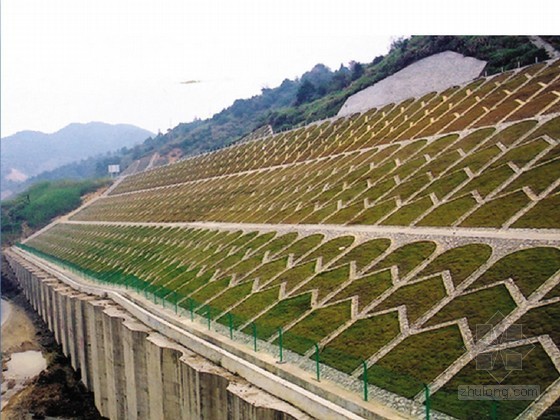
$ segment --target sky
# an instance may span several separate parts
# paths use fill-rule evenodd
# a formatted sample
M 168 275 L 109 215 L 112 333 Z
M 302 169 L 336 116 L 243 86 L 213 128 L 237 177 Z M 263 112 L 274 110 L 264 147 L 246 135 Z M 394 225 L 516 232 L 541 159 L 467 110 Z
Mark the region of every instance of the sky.
M 421 1 L 392 0 L 385 7 L 375 0 L 279 0 L 1 0 L 1 13 L 1 109 L 0 130 L 2 138 L 24 129 L 52 133 L 71 123 L 96 121 L 133 124 L 156 133 L 197 118 L 207 118 L 233 103 L 236 98 L 247 98 L 260 93 L 262 87 L 276 87 L 286 78 L 295 79 L 319 62 L 335 69 L 352 61 L 369 62 L 378 55 L 385 54 L 393 39 L 411 34 L 554 34 L 556 13 L 542 13 L 547 4 L 535 8 L 526 2 L 425 0 Z

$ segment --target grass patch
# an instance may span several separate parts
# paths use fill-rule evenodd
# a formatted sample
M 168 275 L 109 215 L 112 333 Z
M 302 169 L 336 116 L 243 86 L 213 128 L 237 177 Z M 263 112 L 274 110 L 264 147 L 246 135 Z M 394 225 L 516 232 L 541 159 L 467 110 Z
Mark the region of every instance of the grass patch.
M 270 255 L 274 256 L 280 251 L 289 245 L 294 241 L 295 241 L 297 237 L 297 233 L 293 232 L 292 233 L 288 233 L 277 238 L 270 242 L 262 251 L 269 251 Z
M 211 298 L 215 297 L 218 293 L 224 290 L 229 284 L 231 280 L 229 277 L 215 281 L 211 282 L 194 293 L 190 297 L 198 302 L 204 302 Z
M 505 191 L 513 191 L 522 188 L 526 186 L 530 187 L 533 192 L 537 194 L 541 194 L 547 188 L 560 177 L 560 160 L 556 160 L 533 168 L 523 173 L 510 184 L 506 187 Z
M 431 156 L 434 156 L 450 145 L 452 143 L 459 137 L 456 133 L 451 135 L 447 135 L 439 138 L 435 140 L 425 147 L 421 152 L 423 154 L 427 154 Z
M 318 293 L 317 300 L 320 302 L 329 294 L 339 287 L 343 283 L 349 279 L 349 266 L 347 265 L 328 271 L 323 272 L 317 275 L 302 287 L 297 293 L 317 289 Z
M 341 209 L 337 212 L 328 218 L 323 222 L 326 224 L 344 224 L 355 217 L 355 216 L 365 208 L 362 202 L 357 202 L 357 203 Z
M 537 121 L 533 120 L 528 121 L 524 121 L 510 126 L 502 130 L 494 135 L 486 144 L 487 146 L 495 144 L 499 142 L 506 146 L 509 146 L 515 142 L 529 131 L 537 125 Z
M 556 229 L 560 228 L 560 220 L 558 210 L 560 207 L 560 194 L 555 194 L 557 195 L 547 197 L 539 202 L 512 225 L 513 228 L 531 228 L 552 229 Z
M 342 236 L 331 240 L 323 244 L 318 248 L 310 254 L 303 259 L 303 262 L 312 261 L 316 260 L 318 257 L 322 256 L 323 264 L 326 265 L 331 261 L 337 256 L 346 250 L 354 242 L 355 238 L 354 236 Z
M 489 166 L 489 169 L 497 168 L 498 166 L 511 162 L 521 168 L 549 146 L 549 143 L 541 139 L 536 140 L 519 146 L 509 151 Z
M 350 375 L 357 368 L 361 366 L 362 360 L 366 360 L 394 338 L 400 333 L 400 328 L 397 312 L 386 313 L 372 317 L 358 320 L 327 344 L 320 355 L 320 360 L 324 363 Z
M 437 276 L 415 283 L 406 285 L 396 290 L 386 299 L 379 305 L 375 307 L 375 311 L 382 311 L 386 309 L 396 308 L 401 305 L 406 305 L 408 318 L 410 323 L 414 323 L 417 319 L 447 295 L 441 276 Z
M 367 209 L 349 222 L 349 224 L 374 224 L 380 219 L 395 208 L 396 208 L 396 203 L 394 199 L 390 199 Z
M 525 314 L 511 327 L 498 339 L 498 342 L 504 342 L 531 337 L 537 337 L 543 335 L 549 335 L 556 345 L 560 345 L 560 330 L 556 327 L 560 318 L 560 304 L 559 302 L 535 308 Z
M 225 291 L 225 292 L 209 301 L 210 305 L 215 308 L 222 311 L 226 311 L 229 307 L 235 304 L 247 296 L 252 291 L 253 282 L 249 281 L 232 287 Z
M 356 279 L 329 300 L 334 302 L 356 296 L 359 298 L 359 311 L 361 311 L 375 299 L 392 286 L 392 278 L 390 270 L 385 270 L 360 278 Z
M 448 152 L 447 152 L 431 161 L 422 169 L 426 172 L 431 172 L 434 177 L 438 176 L 450 167 L 462 157 L 457 150 L 453 150 Z
M 510 278 L 512 278 L 525 297 L 529 297 L 537 288 L 556 272 L 560 269 L 560 249 L 549 247 L 536 247 L 515 252 L 508 255 L 499 260 L 473 283 L 470 288 L 479 287 Z
M 361 271 L 375 259 L 381 255 L 390 246 L 391 242 L 389 239 L 382 238 L 380 239 L 374 239 L 363 243 L 357 246 L 337 261 L 337 265 L 341 265 L 346 264 L 352 261 L 356 261 L 356 270 Z
M 492 249 L 489 245 L 483 244 L 470 244 L 450 249 L 439 255 L 425 268 L 418 274 L 418 277 L 433 275 L 449 269 L 449 271 L 454 285 L 457 286 L 460 284 L 483 264 L 489 259 L 492 253 Z
M 289 292 L 299 284 L 315 274 L 316 261 L 310 262 L 295 266 L 283 273 L 270 283 L 274 285 L 279 285 L 286 282 L 286 291 Z
M 253 294 L 229 311 L 234 315 L 233 322 L 233 326 L 237 329 L 244 324 L 278 300 L 279 294 L 279 287 L 274 287 Z M 227 324 L 228 320 L 224 315 L 217 321 L 223 324 Z
M 309 224 L 318 224 L 324 219 L 335 213 L 337 210 L 337 203 L 330 203 L 332 204 L 327 204 L 312 213 L 308 216 L 302 219 L 300 223 Z
M 257 334 L 258 338 L 265 340 L 269 338 L 273 335 L 278 332 L 278 328 L 283 327 L 301 316 L 306 312 L 311 309 L 311 294 L 308 293 L 291 298 L 282 300 L 273 307 L 254 321 L 257 326 Z M 243 331 L 248 334 L 252 334 L 252 328 L 248 327 Z
M 460 196 L 475 190 L 484 198 L 493 191 L 514 174 L 513 170 L 504 165 L 492 170 L 485 171 L 480 175 L 474 178 L 462 188 L 453 195 L 455 196 Z
M 287 268 L 288 257 L 284 257 L 264 264 L 252 272 L 242 278 L 250 278 L 252 279 L 259 278 L 260 284 L 263 284 L 282 271 Z
M 529 140 L 540 137 L 544 135 L 547 135 L 555 139 L 560 140 L 560 117 L 556 117 L 542 125 L 534 132 L 528 137 Z
M 448 414 L 460 419 L 479 419 L 490 418 L 492 410 L 492 400 L 458 400 L 458 386 L 466 384 L 489 385 L 497 385 L 497 378 L 506 378 L 499 384 L 506 385 L 519 385 L 534 384 L 540 386 L 541 392 L 549 386 L 558 376 L 556 369 L 546 353 L 538 343 L 535 347 L 519 347 L 506 351 L 492 354 L 492 358 L 497 362 L 492 370 L 477 369 L 477 359 L 472 361 L 432 396 L 432 405 L 434 409 Z M 528 400 L 507 400 L 498 402 L 497 418 L 504 419 L 517 418 L 532 401 Z M 506 371 L 502 361 L 508 354 L 513 352 L 524 355 L 523 362 L 523 369 Z
M 423 173 L 419 174 L 412 179 L 408 181 L 399 184 L 393 191 L 389 194 L 394 197 L 399 196 L 403 201 L 406 200 L 426 185 L 430 183 L 430 179 L 427 174 Z
M 396 186 L 395 180 L 392 177 L 378 182 L 366 191 L 362 196 L 362 198 L 367 198 L 371 201 L 375 201 L 384 194 Z
M 466 227 L 500 227 L 531 201 L 523 191 L 518 191 L 490 201 L 484 204 L 473 213 L 466 218 L 460 225 Z
M 464 152 L 468 153 L 469 152 L 484 141 L 489 136 L 495 132 L 495 128 L 484 128 L 471 133 L 458 141 L 458 142 L 454 144 L 454 148 L 461 148 Z
M 468 195 L 445 203 L 437 207 L 415 224 L 418 226 L 451 226 L 464 214 L 469 210 L 476 205 L 476 201 L 472 196 Z
M 429 241 L 421 241 L 407 244 L 399 248 L 394 251 L 381 261 L 368 270 L 369 273 L 394 266 L 397 266 L 400 278 L 404 277 L 411 271 L 430 256 L 434 251 L 436 247 L 436 243 Z
M 441 200 L 452 191 L 462 183 L 468 179 L 468 177 L 464 171 L 460 170 L 452 173 L 434 181 L 428 188 L 423 191 L 421 195 L 427 195 L 431 193 L 435 193 L 436 197 Z
M 294 260 L 298 260 L 305 254 L 315 247 L 320 244 L 324 237 L 324 235 L 320 234 L 314 234 L 304 237 L 297 241 L 282 252 L 279 256 L 287 256 L 290 254 L 294 254 Z
M 299 354 L 303 354 L 314 346 L 314 344 L 319 342 L 350 319 L 350 303 L 348 301 L 315 310 L 305 317 L 284 333 L 283 342 L 285 347 Z
M 397 211 L 381 222 L 382 225 L 393 225 L 408 226 L 422 214 L 429 209 L 433 205 L 432 200 L 428 197 L 424 197 L 414 202 L 401 207 Z
M 474 338 L 476 341 L 477 325 L 482 324 L 489 324 L 493 326 L 502 321 L 504 316 L 508 315 L 517 306 L 505 286 L 501 284 L 490 288 L 471 293 L 464 294 L 455 298 L 444 307 L 426 323 L 427 326 L 435 325 L 446 322 L 460 319 L 466 317 Z M 503 316 L 494 316 L 499 312 Z
M 474 172 L 478 171 L 484 166 L 492 159 L 500 154 L 501 150 L 496 146 L 494 146 L 487 148 L 483 149 L 469 155 L 460 162 L 455 169 L 460 169 L 468 167 Z
M 370 367 L 368 377 L 370 383 L 409 398 L 423 390 L 423 383 L 430 383 L 464 352 L 462 336 L 457 326 L 453 325 L 447 327 L 418 334 L 408 337 L 374 365 Z

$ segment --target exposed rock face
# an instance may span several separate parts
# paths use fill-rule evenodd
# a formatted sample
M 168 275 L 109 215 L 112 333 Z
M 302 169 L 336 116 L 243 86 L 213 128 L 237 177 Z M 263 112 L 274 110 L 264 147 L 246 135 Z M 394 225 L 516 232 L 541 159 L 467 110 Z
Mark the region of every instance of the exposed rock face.
M 375 84 L 349 97 L 338 113 L 339 117 L 362 111 L 376 107 L 380 107 L 393 102 L 399 102 L 408 98 L 417 97 L 433 91 L 441 91 L 455 85 L 460 85 L 478 77 L 486 66 L 486 62 L 451 51 L 446 51 L 420 60 Z

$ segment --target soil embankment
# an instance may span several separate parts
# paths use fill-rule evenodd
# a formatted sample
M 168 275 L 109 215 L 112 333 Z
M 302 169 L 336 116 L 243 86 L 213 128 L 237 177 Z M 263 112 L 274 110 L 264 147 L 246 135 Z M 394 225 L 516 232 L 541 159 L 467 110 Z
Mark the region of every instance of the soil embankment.
M 62 353 L 61 349 L 39 315 L 35 313 L 18 288 L 12 270 L 2 256 L 2 297 L 10 302 L 10 312 L 2 327 L 2 410 L 1 415 L 2 419 L 15 420 L 32 418 L 57 417 L 77 419 L 102 419 L 93 403 L 93 395 L 81 384 L 79 373 L 73 370 L 68 359 Z M 17 377 L 8 377 L 8 363 L 14 354 L 36 356 L 35 352 L 41 352 L 46 361 L 46 369 L 33 378 Z

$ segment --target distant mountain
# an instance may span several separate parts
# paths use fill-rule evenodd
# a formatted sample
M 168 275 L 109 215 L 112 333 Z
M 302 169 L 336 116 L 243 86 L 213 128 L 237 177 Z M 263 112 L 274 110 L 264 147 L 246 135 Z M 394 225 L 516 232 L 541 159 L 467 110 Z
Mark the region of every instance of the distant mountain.
M 87 124 L 75 123 L 71 124 L 52 134 L 33 131 L 23 131 L 1 139 L 1 158 L 0 175 L 2 198 L 6 198 L 14 191 L 27 179 L 43 172 L 50 171 L 63 165 L 97 155 L 133 146 L 142 142 L 153 135 L 151 132 L 132 125 L 122 124 L 113 125 L 99 122 L 92 122 Z

